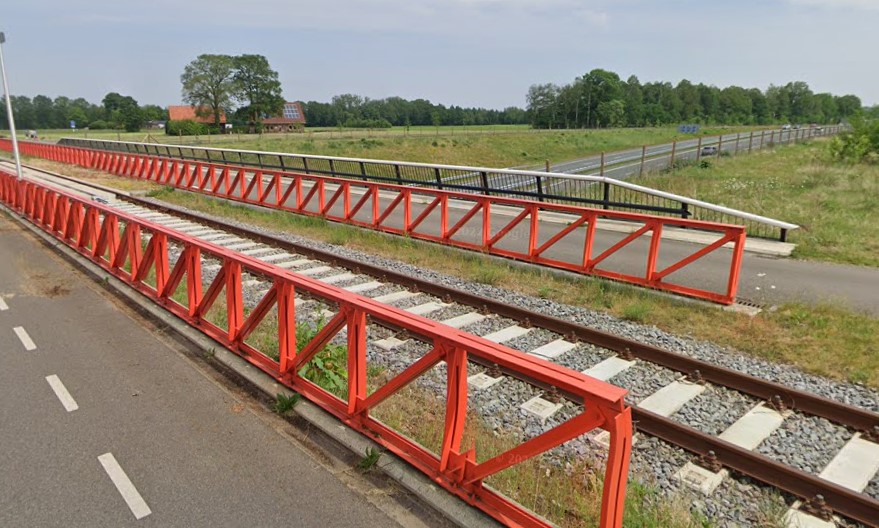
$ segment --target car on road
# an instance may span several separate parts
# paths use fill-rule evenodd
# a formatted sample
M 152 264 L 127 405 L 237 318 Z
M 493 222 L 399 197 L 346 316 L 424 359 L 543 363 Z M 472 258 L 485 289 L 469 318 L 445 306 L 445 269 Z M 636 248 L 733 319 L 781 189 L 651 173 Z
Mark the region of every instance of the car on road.
M 789 130 L 791 129 L 791 125 L 789 124 L 785 124 L 780 128 L 783 130 Z
M 716 146 L 704 146 L 701 150 L 701 155 L 704 156 L 716 155 L 718 151 L 718 150 Z

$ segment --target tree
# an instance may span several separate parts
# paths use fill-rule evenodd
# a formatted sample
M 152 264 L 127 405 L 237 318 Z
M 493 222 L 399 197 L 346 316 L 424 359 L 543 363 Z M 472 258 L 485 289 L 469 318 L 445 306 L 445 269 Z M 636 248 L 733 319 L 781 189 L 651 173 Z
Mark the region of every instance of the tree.
M 529 89 L 526 99 L 528 104 L 527 108 L 530 116 L 532 127 L 537 128 L 553 128 L 556 124 L 556 120 L 557 102 L 560 90 L 555 84 L 550 83 L 541 85 L 532 85 Z
M 278 73 L 271 69 L 265 56 L 245 54 L 234 58 L 234 66 L 235 70 L 232 78 L 234 85 L 235 97 L 245 105 L 239 111 L 246 115 L 251 126 L 259 126 L 263 116 L 271 116 L 279 114 L 283 109 L 285 101 L 282 95 L 281 85 L 278 79 Z
M 219 132 L 222 113 L 227 110 L 231 110 L 232 100 L 235 93 L 235 85 L 233 78 L 235 71 L 235 61 L 232 56 L 224 55 L 202 54 L 186 66 L 181 77 L 183 99 L 196 108 L 197 115 L 204 117 L 213 116 L 214 126 Z
M 685 79 L 679 82 L 675 89 L 678 97 L 681 102 L 681 119 L 688 122 L 697 120 L 703 115 L 703 111 L 699 92 L 698 88 L 689 81 Z
M 157 105 L 145 105 L 141 108 L 142 116 L 144 121 L 166 121 L 168 118 L 168 114 L 167 110 Z
M 623 101 L 619 99 L 615 99 L 610 101 L 603 101 L 598 105 L 597 110 L 598 122 L 599 126 L 608 127 L 619 127 L 625 122 L 625 106 Z
M 34 126 L 38 128 L 50 128 L 52 124 L 53 110 L 53 101 L 49 97 L 42 95 L 38 95 L 33 98 L 32 106 L 35 124 Z
M 644 122 L 643 117 L 643 93 L 641 84 L 639 80 L 635 75 L 631 75 L 627 80 L 624 89 L 624 103 L 626 115 L 626 124 L 629 126 L 643 126 Z

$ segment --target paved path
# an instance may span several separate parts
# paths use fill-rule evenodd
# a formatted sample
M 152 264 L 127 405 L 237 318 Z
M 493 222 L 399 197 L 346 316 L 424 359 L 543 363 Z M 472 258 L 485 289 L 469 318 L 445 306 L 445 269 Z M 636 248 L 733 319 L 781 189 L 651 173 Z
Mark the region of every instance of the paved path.
M 59 526 L 68 527 L 125 526 L 288 526 L 378 527 L 401 526 L 327 468 L 327 463 L 278 430 L 278 422 L 208 377 L 190 360 L 157 337 L 162 333 L 146 328 L 121 311 L 92 285 L 7 217 L 0 214 L 0 425 L 0 526 Z

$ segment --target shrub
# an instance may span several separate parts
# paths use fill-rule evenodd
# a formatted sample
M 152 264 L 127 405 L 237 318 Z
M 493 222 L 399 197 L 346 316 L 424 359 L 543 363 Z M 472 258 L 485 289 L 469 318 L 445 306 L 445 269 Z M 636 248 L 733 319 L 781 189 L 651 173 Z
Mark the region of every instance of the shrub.
M 380 129 L 385 128 L 391 128 L 392 124 L 385 119 L 355 119 L 354 118 L 347 120 L 343 125 L 348 128 L 367 128 L 372 129 L 376 128 Z
M 830 143 L 829 149 L 832 157 L 836 159 L 852 162 L 874 162 L 879 156 L 879 120 L 868 120 L 861 118 L 853 118 L 851 124 L 851 130 L 843 133 L 833 139 Z
M 207 125 L 191 120 L 177 120 L 173 121 L 168 121 L 165 128 L 166 135 L 206 135 L 210 133 L 210 129 Z
M 108 129 L 109 127 L 108 123 L 102 120 L 97 120 L 90 123 L 88 128 L 91 130 L 101 130 Z

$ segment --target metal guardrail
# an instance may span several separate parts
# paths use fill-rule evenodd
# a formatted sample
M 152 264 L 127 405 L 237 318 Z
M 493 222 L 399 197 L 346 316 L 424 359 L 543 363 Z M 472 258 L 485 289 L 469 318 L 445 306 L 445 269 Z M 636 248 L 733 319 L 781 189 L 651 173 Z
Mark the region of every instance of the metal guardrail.
M 593 430 L 602 429 L 611 433 L 602 493 L 601 528 L 621 528 L 632 439 L 631 409 L 624 401 L 626 390 L 453 328 L 229 250 L 47 185 L 19 179 L 0 169 L 0 201 L 48 233 L 276 379 L 428 475 L 434 482 L 508 526 L 550 528 L 548 522 L 482 483 L 491 476 Z M 495 366 L 523 381 L 551 388 L 576 404 L 574 417 L 500 454 L 488 453 L 464 441 L 465 424 L 474 411 L 468 409 L 468 363 L 472 362 Z M 436 452 L 373 417 L 372 410 L 442 362 L 446 362 L 445 415 L 441 446 Z M 417 361 L 378 387 L 367 387 L 367 321 L 395 326 L 430 345 Z M 346 394 L 333 394 L 300 375 L 304 369 L 337 336 L 347 344 Z M 295 295 L 305 294 L 338 309 L 328 322 L 305 342 L 297 335 Z M 263 277 L 273 285 L 253 307 L 241 294 L 246 275 Z M 269 341 L 251 338 L 258 328 L 269 328 L 275 336 Z M 209 279 L 203 271 L 206 264 L 217 262 L 221 269 Z M 208 317 L 212 310 L 221 315 Z
M 735 300 L 746 234 L 740 226 L 524 200 L 372 182 L 222 164 L 31 142 L 22 145 L 22 153 L 135 178 L 212 196 L 335 221 L 584 274 L 597 276 L 731 305 Z M 663 251 L 662 234 L 664 228 L 697 230 L 714 235 L 700 247 L 683 255 Z M 695 283 L 677 272 L 698 261 L 710 258 L 722 259 L 724 272 L 710 285 Z M 632 228 L 632 233 L 596 236 L 598 222 L 607 220 L 621 222 Z M 573 244 L 573 251 L 564 249 L 567 242 Z M 720 250 L 728 246 L 731 252 Z
M 548 203 L 580 205 L 615 211 L 625 211 L 719 223 L 744 225 L 749 236 L 785 240 L 789 231 L 800 227 L 794 224 L 644 187 L 602 175 L 578 175 L 533 171 L 324 156 L 159 144 L 71 138 L 62 138 L 60 145 L 222 164 L 244 165 L 269 170 L 329 176 L 494 196 L 518 198 Z M 795 141 L 802 135 L 799 131 L 793 131 L 786 136 Z M 722 137 L 720 152 L 724 151 Z

